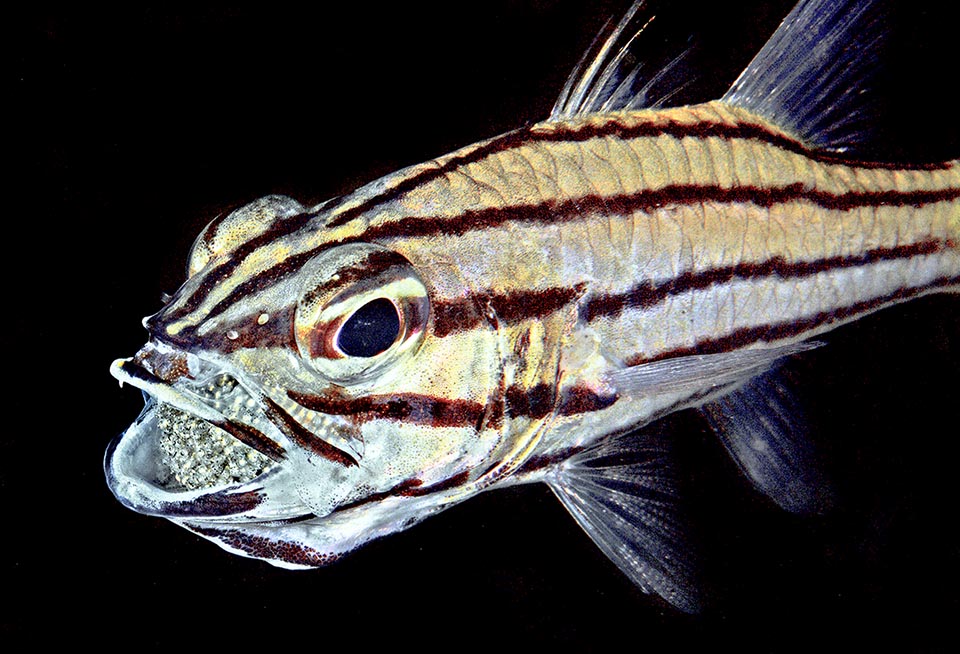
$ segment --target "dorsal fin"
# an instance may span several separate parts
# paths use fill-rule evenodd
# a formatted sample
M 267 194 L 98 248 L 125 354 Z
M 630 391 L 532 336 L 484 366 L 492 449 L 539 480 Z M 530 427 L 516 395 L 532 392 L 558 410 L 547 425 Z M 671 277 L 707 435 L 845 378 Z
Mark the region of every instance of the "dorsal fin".
M 586 114 L 684 104 L 683 92 L 694 84 L 697 77 L 689 73 L 689 64 L 696 49 L 692 38 L 677 39 L 674 26 L 668 24 L 657 15 L 651 2 L 637 0 L 619 21 L 610 20 L 596 37 L 568 79 L 550 115 L 550 120 L 560 120 Z
M 879 68 L 878 49 L 890 33 L 884 3 L 874 0 L 801 0 L 722 98 L 724 102 L 744 108 L 792 132 L 814 147 L 847 153 L 861 153 L 877 122 L 878 104 L 873 83 Z

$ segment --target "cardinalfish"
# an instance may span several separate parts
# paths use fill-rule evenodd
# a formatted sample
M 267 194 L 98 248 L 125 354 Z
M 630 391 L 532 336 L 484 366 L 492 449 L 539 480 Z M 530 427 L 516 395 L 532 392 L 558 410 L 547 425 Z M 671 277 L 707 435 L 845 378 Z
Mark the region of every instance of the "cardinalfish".
M 686 49 L 656 71 L 635 56 L 656 26 L 648 6 L 639 2 L 601 34 L 570 78 L 548 119 L 375 180 L 348 195 L 308 208 L 287 197 L 269 196 L 212 221 L 197 238 L 189 256 L 188 279 L 159 312 L 144 321 L 150 339 L 136 355 L 112 364 L 113 376 L 144 391 L 145 407 L 133 425 L 107 448 L 105 467 L 109 487 L 123 504 L 142 513 L 164 517 L 232 552 L 289 568 L 314 568 L 483 491 L 515 484 L 545 482 L 599 547 L 639 586 L 688 611 L 699 605 L 666 437 L 656 419 L 688 407 L 700 410 L 751 481 L 781 506 L 794 511 L 818 510 L 829 498 L 793 415 L 795 400 L 778 366 L 817 344 L 810 339 L 874 311 L 927 294 L 960 291 L 960 161 L 902 164 L 870 158 L 871 77 L 885 33 L 880 3 L 869 0 L 805 0 L 797 6 L 722 98 L 707 103 L 671 106 L 685 82 L 676 72 Z

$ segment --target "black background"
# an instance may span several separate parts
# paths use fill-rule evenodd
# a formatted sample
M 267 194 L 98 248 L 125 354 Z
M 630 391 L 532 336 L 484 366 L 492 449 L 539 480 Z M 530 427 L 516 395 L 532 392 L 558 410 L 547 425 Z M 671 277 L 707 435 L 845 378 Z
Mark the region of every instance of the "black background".
M 337 195 L 379 175 L 545 117 L 565 78 L 606 17 L 619 11 L 618 4 L 545 1 L 407 5 L 290 9 L 277 4 L 248 8 L 49 10 L 13 16 L 14 65 L 8 98 L 6 232 L 5 423 L 2 438 L 4 641 L 58 639 L 132 648 L 206 642 L 232 647 L 306 639 L 315 647 L 510 648 L 532 642 L 587 650 L 732 644 L 747 652 L 876 645 L 902 650 L 937 649 L 952 641 L 959 606 L 960 550 L 956 537 L 957 373 L 960 361 L 960 301 L 954 297 L 930 297 L 870 317 L 836 332 L 803 362 L 811 422 L 838 484 L 840 502 L 827 516 L 801 517 L 781 512 L 747 487 L 712 436 L 691 415 L 676 418 L 678 453 L 706 571 L 708 607 L 700 616 L 683 615 L 636 589 L 602 556 L 544 487 L 519 488 L 485 494 L 319 571 L 294 573 L 235 557 L 167 522 L 130 513 L 115 501 L 102 481 L 102 450 L 140 411 L 139 393 L 118 387 L 106 370 L 112 359 L 133 354 L 145 337 L 138 320 L 160 308 L 160 295 L 179 286 L 190 242 L 210 217 L 268 193 L 287 193 L 308 204 Z M 956 108 L 943 103 L 945 89 L 956 86 L 955 16 L 897 4 L 889 99 L 899 118 L 884 127 L 892 148 L 920 142 L 930 156 L 958 155 Z M 715 86 L 719 95 L 790 7 L 783 2 L 716 7 L 677 3 L 676 11 L 703 19 L 714 39 L 732 47 L 716 57 Z

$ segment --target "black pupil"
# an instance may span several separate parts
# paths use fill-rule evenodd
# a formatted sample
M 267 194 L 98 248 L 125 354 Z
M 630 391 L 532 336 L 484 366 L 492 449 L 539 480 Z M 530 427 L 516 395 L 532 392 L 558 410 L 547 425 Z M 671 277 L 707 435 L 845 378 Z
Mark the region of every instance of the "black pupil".
M 337 345 L 341 352 L 349 356 L 360 357 L 372 357 L 388 349 L 394 342 L 399 334 L 400 322 L 396 308 L 392 302 L 382 297 L 366 304 L 359 309 L 343 324 L 337 337 Z

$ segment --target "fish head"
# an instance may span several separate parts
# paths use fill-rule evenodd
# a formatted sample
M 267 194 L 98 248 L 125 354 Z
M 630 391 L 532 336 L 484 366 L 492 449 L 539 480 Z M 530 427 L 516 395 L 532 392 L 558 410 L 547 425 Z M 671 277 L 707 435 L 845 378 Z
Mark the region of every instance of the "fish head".
M 106 450 L 105 469 L 109 487 L 123 504 L 141 513 L 165 517 L 234 551 L 290 568 L 327 563 L 371 538 L 397 531 L 482 489 L 517 456 L 516 434 L 540 427 L 548 411 L 512 421 L 505 415 L 507 375 L 513 374 L 517 339 L 530 349 L 530 334 L 521 338 L 501 324 L 492 308 L 471 294 L 458 265 L 403 244 L 366 242 L 325 226 L 323 211 L 307 210 L 289 198 L 267 197 L 210 224 L 194 243 L 186 281 L 159 313 L 143 320 L 150 339 L 135 356 L 113 362 L 112 375 L 144 391 L 145 406 L 139 418 Z

